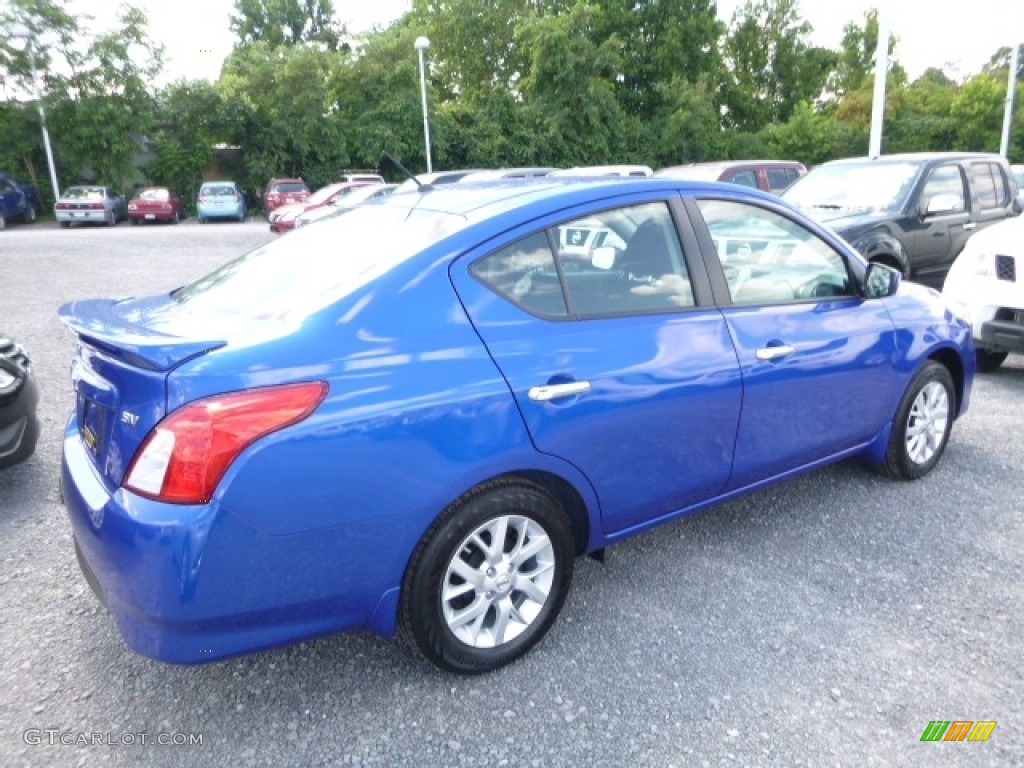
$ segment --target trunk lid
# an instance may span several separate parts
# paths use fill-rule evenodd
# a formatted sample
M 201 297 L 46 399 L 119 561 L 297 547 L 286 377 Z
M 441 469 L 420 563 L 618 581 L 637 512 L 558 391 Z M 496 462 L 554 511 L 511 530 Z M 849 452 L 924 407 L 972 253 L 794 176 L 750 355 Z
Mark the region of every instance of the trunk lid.
M 64 305 L 59 311 L 60 320 L 77 336 L 78 349 L 72 361 L 72 379 L 76 397 L 75 418 L 83 444 L 99 470 L 114 488 L 119 486 L 139 446 L 150 431 L 166 414 L 166 380 L 169 372 L 186 361 L 223 346 L 226 342 L 215 339 L 187 338 L 156 330 L 144 324 L 144 317 L 167 301 L 166 297 L 142 300 L 87 300 Z

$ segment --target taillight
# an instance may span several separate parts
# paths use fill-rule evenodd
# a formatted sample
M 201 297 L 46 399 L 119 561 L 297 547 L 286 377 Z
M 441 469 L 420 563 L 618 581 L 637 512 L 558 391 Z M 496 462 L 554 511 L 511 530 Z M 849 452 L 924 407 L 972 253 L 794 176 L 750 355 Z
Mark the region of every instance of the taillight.
M 238 455 L 259 438 L 304 420 L 317 408 L 327 394 L 328 386 L 325 382 L 308 382 L 299 384 L 254 389 L 214 396 L 193 402 L 172 413 L 156 426 L 140 447 L 126 475 L 125 488 L 141 495 L 164 502 L 190 504 L 209 502 L 221 478 Z
M 102 210 L 105 206 L 101 203 L 91 203 L 87 206 L 91 209 L 96 210 Z
M 55 207 L 59 210 L 65 210 L 70 208 L 70 205 L 66 203 L 57 203 Z

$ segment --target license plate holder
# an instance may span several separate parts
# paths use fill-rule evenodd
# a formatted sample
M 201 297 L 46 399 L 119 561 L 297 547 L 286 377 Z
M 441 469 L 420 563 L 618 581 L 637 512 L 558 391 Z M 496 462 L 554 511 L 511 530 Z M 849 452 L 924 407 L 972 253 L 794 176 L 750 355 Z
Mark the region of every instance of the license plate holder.
M 86 398 L 83 404 L 82 431 L 82 438 L 84 443 L 94 457 L 98 456 L 103 441 L 105 420 L 103 410 L 100 406 Z

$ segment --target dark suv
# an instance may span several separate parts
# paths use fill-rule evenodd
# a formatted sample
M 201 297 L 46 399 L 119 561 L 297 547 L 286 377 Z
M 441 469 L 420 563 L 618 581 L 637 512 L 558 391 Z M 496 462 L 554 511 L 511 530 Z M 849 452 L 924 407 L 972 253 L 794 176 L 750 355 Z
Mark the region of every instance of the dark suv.
M 1019 213 L 1016 183 L 1003 156 L 977 153 L 912 153 L 869 158 L 852 158 L 830 162 L 815 168 L 782 194 L 786 200 L 799 206 L 838 233 L 869 260 L 885 263 L 900 270 L 905 276 L 940 289 L 947 271 L 973 232 Z
M 268 182 L 263 194 L 263 211 L 266 218 L 275 208 L 289 203 L 304 202 L 310 197 L 310 189 L 304 180 L 300 178 L 272 178 Z

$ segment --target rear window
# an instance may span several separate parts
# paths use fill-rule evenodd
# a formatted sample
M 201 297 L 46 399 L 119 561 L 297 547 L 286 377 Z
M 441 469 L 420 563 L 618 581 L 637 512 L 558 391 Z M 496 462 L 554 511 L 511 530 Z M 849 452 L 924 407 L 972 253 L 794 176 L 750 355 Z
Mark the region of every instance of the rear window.
M 388 206 L 355 208 L 348 214 L 300 229 L 238 258 L 173 294 L 177 304 L 165 311 L 167 321 L 186 319 L 179 309 L 195 317 L 207 314 L 228 315 L 260 322 L 277 322 L 287 318 L 305 317 L 351 294 L 429 246 L 466 226 L 464 216 L 423 209 Z
M 280 193 L 295 193 L 308 192 L 308 186 L 303 182 L 277 182 L 272 186 L 271 190 Z
M 169 191 L 166 189 L 154 189 L 145 189 L 140 192 L 139 197 L 144 200 L 167 200 L 169 197 Z
M 72 187 L 65 190 L 63 197 L 69 199 L 104 199 L 105 195 L 105 190 L 101 187 Z
M 232 185 L 221 184 L 217 185 L 204 185 L 200 190 L 200 196 L 232 196 L 236 194 L 236 188 Z

